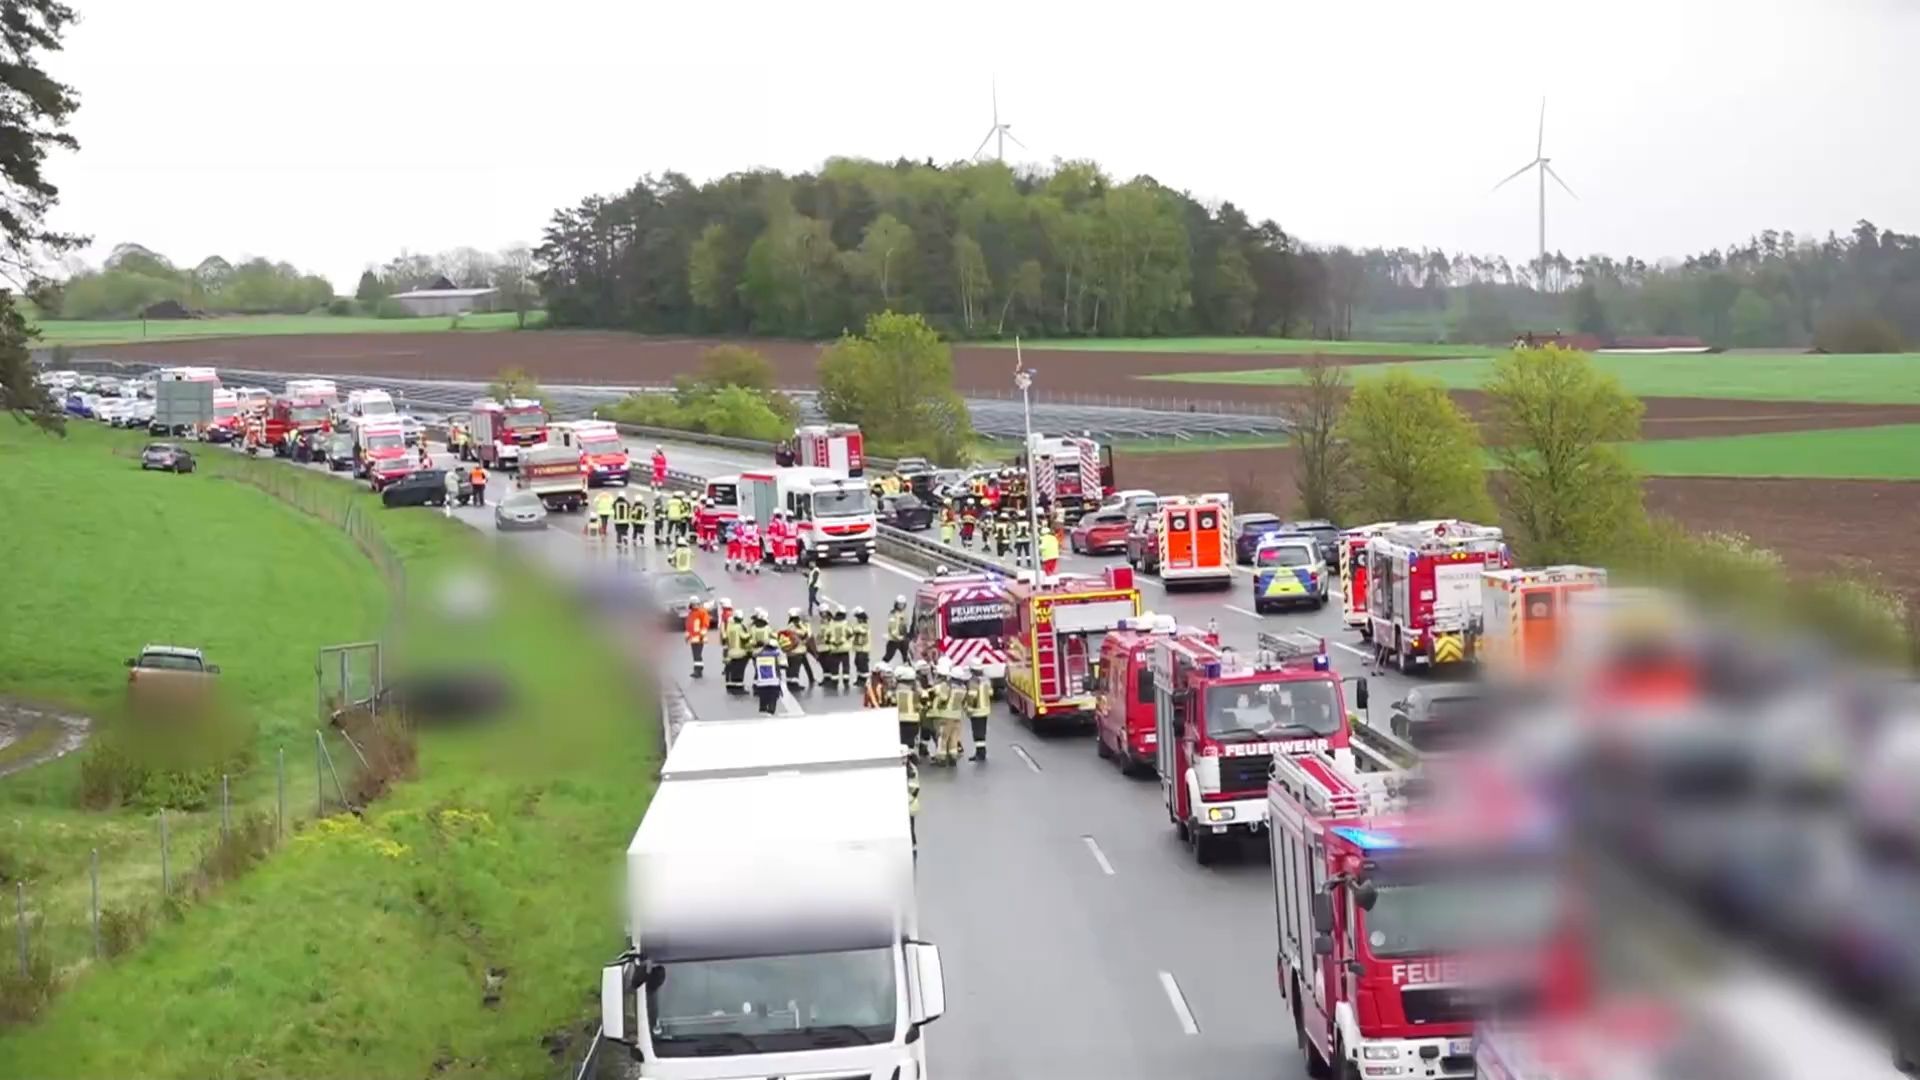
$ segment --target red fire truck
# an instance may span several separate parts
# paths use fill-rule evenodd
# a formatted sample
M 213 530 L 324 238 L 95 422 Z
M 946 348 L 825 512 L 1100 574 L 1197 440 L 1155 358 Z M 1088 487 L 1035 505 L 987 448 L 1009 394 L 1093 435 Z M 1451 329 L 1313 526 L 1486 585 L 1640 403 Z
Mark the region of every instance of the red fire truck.
M 1091 725 L 1095 705 L 1090 679 L 1098 660 L 1101 636 L 1120 627 L 1124 621 L 1138 615 L 1140 599 L 1129 569 L 1109 566 L 1101 575 L 1067 574 L 1046 577 L 1040 581 L 1018 580 L 1007 586 L 1014 613 L 1008 635 L 1007 701 L 1014 712 L 1036 729 L 1043 725 Z
M 1474 1077 L 1474 1028 L 1483 1018 L 1565 1014 L 1586 1004 L 1589 982 L 1577 904 L 1547 818 L 1517 782 L 1479 772 L 1469 781 L 1441 780 L 1404 773 L 1350 773 L 1321 751 L 1277 756 L 1266 796 L 1278 942 L 1277 977 L 1312 1076 L 1443 1078 Z
M 311 432 L 331 432 L 331 403 L 316 395 L 283 394 L 273 399 L 265 421 L 265 439 L 276 455 L 286 457 L 292 454 L 295 440 L 300 436 Z
M 1111 446 L 1101 444 L 1090 437 L 1054 436 L 1032 433 L 1025 453 L 1016 456 L 1015 466 L 1026 467 L 1026 453 L 1032 454 L 1036 491 L 1062 509 L 1069 522 L 1077 521 L 1081 514 L 1099 505 L 1115 489 Z
M 843 476 L 860 477 L 864 471 L 863 435 L 859 427 L 852 424 L 837 423 L 801 426 L 797 428 L 791 441 L 782 448 L 784 456 L 792 460 L 778 463 L 788 466 L 812 467 L 829 469 Z
M 1322 639 L 1302 633 L 1276 634 L 1262 632 L 1256 656 L 1247 657 L 1201 638 L 1170 636 L 1154 641 L 1152 656 L 1156 733 L 1156 763 L 1168 816 L 1200 865 L 1210 865 L 1222 844 L 1264 830 L 1267 822 L 1266 786 L 1269 767 L 1276 754 L 1324 749 L 1337 754 L 1351 769 L 1350 722 L 1339 676 L 1333 671 Z M 1356 679 L 1355 705 L 1366 707 L 1365 681 Z
M 1448 519 L 1393 525 L 1367 541 L 1367 608 L 1376 662 L 1409 673 L 1423 661 L 1428 667 L 1473 660 L 1482 621 L 1482 577 L 1484 570 L 1509 568 L 1512 559 L 1500 529 Z
M 477 400 L 472 404 L 467 452 L 472 458 L 493 469 L 517 469 L 521 448 L 546 443 L 549 418 L 544 406 L 536 400 L 511 398 L 503 402 L 488 398 Z
M 1341 610 L 1344 623 L 1350 628 L 1358 629 L 1363 639 L 1371 640 L 1372 634 L 1367 605 L 1368 572 L 1365 554 L 1370 540 L 1393 527 L 1393 523 L 1378 523 L 1344 530 L 1339 537 L 1339 565 L 1337 569 L 1343 581 Z
M 912 659 L 934 665 L 943 660 L 966 671 L 978 663 L 997 689 L 1005 687 L 1008 667 L 1007 637 L 1013 610 L 1008 579 L 1001 574 L 951 574 L 924 580 L 916 590 L 909 632 L 909 648 Z
M 569 421 L 549 424 L 549 439 L 578 452 L 585 468 L 590 486 L 600 486 L 617 482 L 626 487 L 631 481 L 631 467 L 629 453 L 614 424 L 608 421 L 594 420 Z
M 1155 642 L 1168 638 L 1189 638 L 1208 645 L 1213 639 L 1199 628 L 1179 627 L 1171 615 L 1142 614 L 1102 640 L 1095 708 L 1096 752 L 1102 757 L 1115 761 L 1123 773 L 1141 772 L 1154 769 L 1157 740 L 1155 695 L 1151 663 Z

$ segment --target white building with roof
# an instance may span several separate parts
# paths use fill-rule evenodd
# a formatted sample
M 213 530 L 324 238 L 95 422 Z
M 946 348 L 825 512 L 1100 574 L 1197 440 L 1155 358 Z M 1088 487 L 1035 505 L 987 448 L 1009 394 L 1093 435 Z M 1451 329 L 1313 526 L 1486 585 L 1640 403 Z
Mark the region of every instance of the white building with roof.
M 493 309 L 498 290 L 490 287 L 475 288 L 447 288 L 421 289 L 393 294 L 390 298 L 397 302 L 411 314 L 418 316 L 449 316 Z

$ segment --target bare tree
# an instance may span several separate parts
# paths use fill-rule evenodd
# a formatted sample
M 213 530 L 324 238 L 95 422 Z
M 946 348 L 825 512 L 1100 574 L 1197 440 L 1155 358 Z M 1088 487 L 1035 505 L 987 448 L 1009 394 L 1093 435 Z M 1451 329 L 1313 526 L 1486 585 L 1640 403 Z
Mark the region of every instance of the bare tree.
M 1336 434 L 1350 386 L 1346 369 L 1330 362 L 1326 356 L 1316 356 L 1304 370 L 1300 396 L 1286 406 L 1285 414 L 1300 461 L 1296 479 L 1302 517 L 1334 519 L 1346 487 L 1346 449 Z
M 518 327 L 524 329 L 527 315 L 534 305 L 536 298 L 536 286 L 532 278 L 533 260 L 531 250 L 525 245 L 517 245 L 502 251 L 493 266 L 491 285 L 498 290 L 499 302 L 515 313 Z

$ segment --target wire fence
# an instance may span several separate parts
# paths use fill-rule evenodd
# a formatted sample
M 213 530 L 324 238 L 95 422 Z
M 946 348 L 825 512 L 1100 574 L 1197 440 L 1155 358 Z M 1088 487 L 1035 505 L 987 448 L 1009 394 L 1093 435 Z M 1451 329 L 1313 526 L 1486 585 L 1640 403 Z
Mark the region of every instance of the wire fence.
M 248 484 L 291 506 L 341 529 L 374 563 L 395 595 L 397 609 L 406 592 L 405 564 L 385 540 L 371 518 L 366 500 L 357 496 L 364 494 L 358 487 L 300 469 L 286 467 L 286 463 L 234 452 L 196 455 L 196 467 L 215 475 Z

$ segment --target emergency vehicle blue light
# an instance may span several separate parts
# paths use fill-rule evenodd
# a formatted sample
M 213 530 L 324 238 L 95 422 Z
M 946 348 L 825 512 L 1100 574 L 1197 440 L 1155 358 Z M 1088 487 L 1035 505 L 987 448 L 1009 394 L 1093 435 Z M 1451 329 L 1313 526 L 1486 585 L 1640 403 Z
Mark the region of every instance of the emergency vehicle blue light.
M 1333 832 L 1365 850 L 1385 850 L 1394 849 L 1400 846 L 1396 838 L 1364 829 L 1348 826 L 1334 827 Z
M 1207 677 L 1219 677 L 1222 672 L 1222 665 L 1217 661 L 1209 661 L 1205 666 L 1204 670 Z

